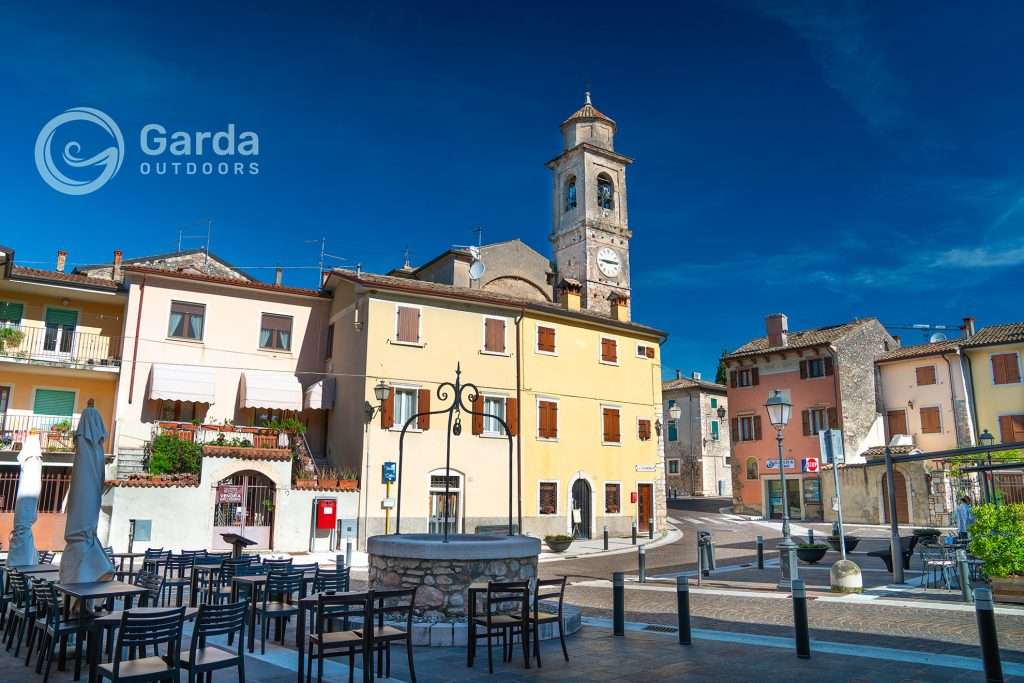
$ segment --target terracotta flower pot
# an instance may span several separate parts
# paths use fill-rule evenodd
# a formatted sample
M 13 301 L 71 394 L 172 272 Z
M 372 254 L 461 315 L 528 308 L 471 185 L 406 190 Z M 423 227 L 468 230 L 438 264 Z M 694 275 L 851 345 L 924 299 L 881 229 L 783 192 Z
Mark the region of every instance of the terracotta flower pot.
M 1024 604 L 1024 576 L 1010 576 L 1008 577 L 991 577 L 990 582 L 993 594 L 993 599 L 997 602 L 1020 604 Z

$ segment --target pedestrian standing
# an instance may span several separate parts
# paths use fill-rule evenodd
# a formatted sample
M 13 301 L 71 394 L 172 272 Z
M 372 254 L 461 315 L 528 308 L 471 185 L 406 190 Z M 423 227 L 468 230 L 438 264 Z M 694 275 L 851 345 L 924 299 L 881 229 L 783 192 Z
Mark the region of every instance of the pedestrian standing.
M 960 504 L 956 507 L 955 518 L 960 541 L 967 541 L 969 528 L 974 523 L 975 519 L 971 506 L 971 499 L 967 496 L 963 496 L 960 500 Z

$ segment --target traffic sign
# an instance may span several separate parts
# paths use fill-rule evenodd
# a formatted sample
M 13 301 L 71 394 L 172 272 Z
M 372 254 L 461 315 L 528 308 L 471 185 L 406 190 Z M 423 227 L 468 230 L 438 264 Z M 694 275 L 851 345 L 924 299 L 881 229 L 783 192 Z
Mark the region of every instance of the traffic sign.
M 819 463 L 818 458 L 806 458 L 802 459 L 802 471 L 810 473 L 817 473 L 819 470 Z
M 382 483 L 388 484 L 393 483 L 397 480 L 397 463 L 393 461 L 387 461 L 383 463 L 382 470 Z
M 776 469 L 778 466 L 778 459 L 769 459 L 766 463 L 766 469 Z M 786 458 L 784 461 L 784 465 L 786 469 L 792 469 L 795 465 L 795 460 Z
M 842 431 L 834 429 L 828 429 L 819 432 L 819 439 L 820 451 L 823 464 L 831 464 L 834 462 L 842 465 L 845 461 L 843 444 Z

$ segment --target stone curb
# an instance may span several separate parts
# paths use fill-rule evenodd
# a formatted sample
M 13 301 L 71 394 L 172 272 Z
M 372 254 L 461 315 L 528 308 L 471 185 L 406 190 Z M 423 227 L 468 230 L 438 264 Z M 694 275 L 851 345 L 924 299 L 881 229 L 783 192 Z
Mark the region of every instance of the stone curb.
M 538 561 L 539 564 L 571 560 L 579 560 L 603 557 L 627 553 L 636 553 L 639 545 L 605 551 L 601 550 L 596 552 L 576 555 L 560 555 L 548 557 L 541 556 Z M 642 545 L 648 549 L 653 549 L 676 542 L 684 537 L 684 533 L 674 526 L 669 525 L 669 531 L 664 533 L 657 539 Z

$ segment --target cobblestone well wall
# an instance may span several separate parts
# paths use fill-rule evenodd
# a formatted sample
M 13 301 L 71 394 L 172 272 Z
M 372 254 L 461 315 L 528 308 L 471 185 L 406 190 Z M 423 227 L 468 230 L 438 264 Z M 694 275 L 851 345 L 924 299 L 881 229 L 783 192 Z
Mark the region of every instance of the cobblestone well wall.
M 464 620 L 467 615 L 467 589 L 473 582 L 500 581 L 521 581 L 537 577 L 537 556 L 491 560 L 450 560 L 403 558 L 378 555 L 369 555 L 369 585 L 373 588 L 407 588 L 420 587 L 416 595 L 415 616 L 429 621 L 451 621 Z

